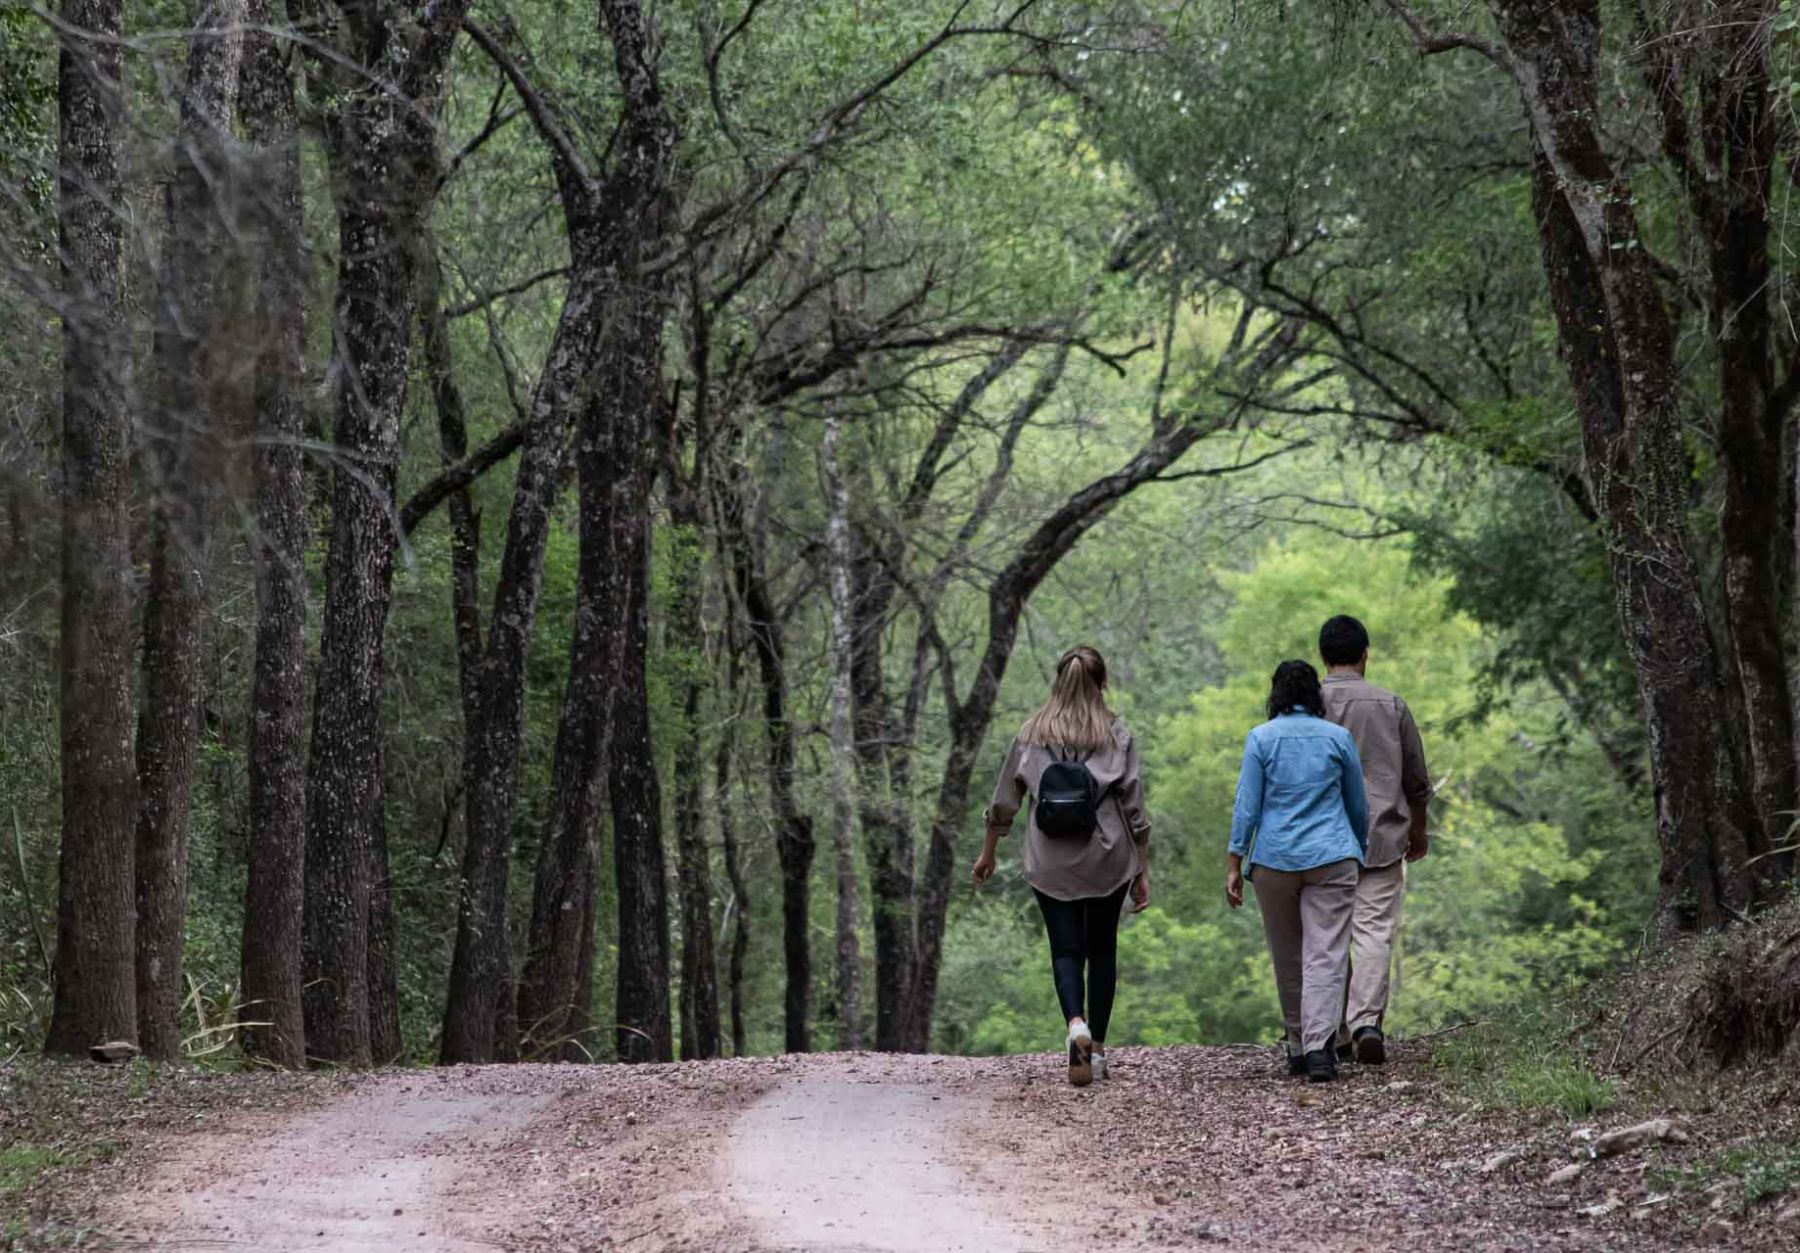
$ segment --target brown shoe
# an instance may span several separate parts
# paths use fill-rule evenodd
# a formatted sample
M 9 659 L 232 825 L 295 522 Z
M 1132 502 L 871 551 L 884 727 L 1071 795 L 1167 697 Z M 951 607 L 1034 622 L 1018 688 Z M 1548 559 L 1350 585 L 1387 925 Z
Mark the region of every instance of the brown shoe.
M 1069 1081 L 1072 1086 L 1085 1087 L 1093 1082 L 1092 1047 L 1092 1038 L 1088 1028 L 1084 1023 L 1070 1027 L 1068 1038 L 1069 1056 Z

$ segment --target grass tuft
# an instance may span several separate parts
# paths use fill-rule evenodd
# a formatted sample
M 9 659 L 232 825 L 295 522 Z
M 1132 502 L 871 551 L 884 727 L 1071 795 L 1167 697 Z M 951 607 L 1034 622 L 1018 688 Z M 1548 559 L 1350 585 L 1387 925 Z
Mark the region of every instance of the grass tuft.
M 1501 1021 L 1479 1024 L 1436 1045 L 1432 1063 L 1461 1095 L 1483 1109 L 1555 1110 L 1571 1120 L 1587 1117 L 1612 1108 L 1617 1096 L 1613 1081 L 1596 1073 L 1555 1028 L 1536 1013 Z
M 1647 1173 L 1646 1183 L 1657 1191 L 1672 1192 L 1703 1191 L 1729 1179 L 1740 1182 L 1744 1202 L 1752 1205 L 1784 1196 L 1800 1187 L 1800 1143 L 1762 1141 L 1732 1149 L 1712 1159 L 1675 1168 L 1656 1169 Z

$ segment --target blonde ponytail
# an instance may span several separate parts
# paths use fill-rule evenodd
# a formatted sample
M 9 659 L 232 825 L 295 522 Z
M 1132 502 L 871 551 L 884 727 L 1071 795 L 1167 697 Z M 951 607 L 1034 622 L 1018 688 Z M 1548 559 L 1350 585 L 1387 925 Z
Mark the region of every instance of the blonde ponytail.
M 1072 648 L 1059 660 L 1047 702 L 1026 721 L 1019 734 L 1019 741 L 1051 748 L 1091 753 L 1101 751 L 1112 744 L 1115 716 L 1105 702 L 1104 694 L 1107 678 L 1105 661 L 1095 649 L 1084 645 Z

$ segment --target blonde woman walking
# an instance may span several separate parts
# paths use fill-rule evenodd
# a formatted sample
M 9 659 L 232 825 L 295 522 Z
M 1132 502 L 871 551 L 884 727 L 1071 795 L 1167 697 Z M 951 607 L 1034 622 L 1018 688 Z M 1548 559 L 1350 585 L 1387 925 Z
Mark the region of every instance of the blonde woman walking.
M 995 870 L 997 841 L 1008 832 L 1027 796 L 1031 797 L 1022 864 L 1045 918 L 1055 985 L 1067 1027 L 1070 1083 L 1080 1087 L 1107 1076 L 1105 1041 L 1116 987 L 1116 937 L 1128 890 L 1134 911 L 1149 904 L 1148 849 L 1149 832 L 1137 747 L 1125 725 L 1105 704 L 1106 664 L 1096 649 L 1079 645 L 1060 658 L 1047 702 L 1023 724 L 1007 755 L 987 811 L 985 845 L 972 870 L 976 886 L 984 885 Z

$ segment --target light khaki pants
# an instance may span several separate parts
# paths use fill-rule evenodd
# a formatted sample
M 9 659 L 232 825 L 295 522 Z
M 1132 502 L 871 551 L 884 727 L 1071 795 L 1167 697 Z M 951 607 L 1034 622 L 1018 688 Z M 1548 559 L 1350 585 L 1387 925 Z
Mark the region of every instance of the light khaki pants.
M 1359 863 L 1352 858 L 1301 871 L 1287 872 L 1256 866 L 1252 880 L 1271 954 L 1290 1053 L 1332 1048 L 1344 1001 L 1350 932 L 1355 904 Z
M 1344 1018 L 1346 1041 L 1358 1028 L 1382 1025 L 1389 996 L 1393 944 L 1399 925 L 1405 886 L 1405 860 L 1389 866 L 1362 870 L 1357 884 L 1350 942 L 1350 968 Z

